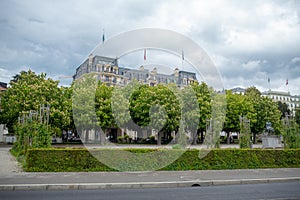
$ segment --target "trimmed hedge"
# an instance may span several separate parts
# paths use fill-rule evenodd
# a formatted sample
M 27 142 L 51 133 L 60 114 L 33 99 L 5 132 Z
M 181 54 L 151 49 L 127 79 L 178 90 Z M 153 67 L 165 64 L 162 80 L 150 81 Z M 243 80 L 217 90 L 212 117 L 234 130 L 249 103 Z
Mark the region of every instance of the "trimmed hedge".
M 199 160 L 199 150 L 193 149 L 184 152 L 176 161 L 159 170 L 206 170 L 229 169 L 243 169 L 266 168 L 296 168 L 300 167 L 300 149 L 277 150 L 275 149 L 216 149 L 212 150 L 203 158 Z M 48 149 L 31 149 L 27 151 L 25 170 L 29 172 L 68 172 L 91 171 L 117 171 L 99 162 L 87 149 L 72 149 L 68 148 L 64 149 L 46 148 Z M 171 156 L 183 150 L 142 149 L 126 149 L 128 151 L 136 153 L 147 153 L 155 151 L 159 151 L 167 153 L 166 155 Z M 115 149 L 116 150 L 109 149 L 113 154 L 121 154 L 125 150 Z M 127 159 L 120 164 L 126 165 L 126 161 L 131 162 L 140 162 L 138 161 Z M 96 150 L 91 150 L 95 153 L 103 151 L 108 151 L 108 149 L 101 149 Z M 139 170 L 143 170 L 142 166 L 141 168 L 129 169 L 133 171 Z M 113 160 L 113 155 L 111 159 Z

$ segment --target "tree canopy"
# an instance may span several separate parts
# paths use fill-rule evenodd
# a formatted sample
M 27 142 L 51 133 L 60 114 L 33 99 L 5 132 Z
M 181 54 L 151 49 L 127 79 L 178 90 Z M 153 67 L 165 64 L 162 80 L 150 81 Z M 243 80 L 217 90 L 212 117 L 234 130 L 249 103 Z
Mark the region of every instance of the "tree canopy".
M 22 115 L 22 113 L 28 112 L 32 110 L 36 111 L 40 110 L 41 105 L 50 105 L 50 114 L 49 125 L 55 128 L 64 129 L 68 127 L 71 123 L 70 118 L 70 91 L 66 88 L 62 88 L 58 86 L 58 81 L 55 81 L 49 78 L 47 79 L 45 73 L 37 74 L 30 70 L 28 71 L 23 71 L 19 74 L 11 81 L 7 90 L 3 95 L 1 101 L 2 114 L 1 115 L 1 121 L 6 124 L 8 128 L 12 131 L 13 125 L 17 123 L 18 117 Z

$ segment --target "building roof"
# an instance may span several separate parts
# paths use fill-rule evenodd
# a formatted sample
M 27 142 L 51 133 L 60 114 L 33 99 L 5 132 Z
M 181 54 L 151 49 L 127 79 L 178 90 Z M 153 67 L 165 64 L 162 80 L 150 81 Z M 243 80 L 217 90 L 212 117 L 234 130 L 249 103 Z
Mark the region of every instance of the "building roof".
M 0 91 L 4 91 L 7 90 L 7 83 L 1 82 L 0 83 Z
M 231 91 L 234 92 L 245 92 L 246 89 L 239 87 L 235 87 L 237 88 L 232 88 Z
M 0 81 L 0 86 L 4 88 L 7 88 L 7 83 L 1 82 Z
M 274 95 L 287 96 L 291 96 L 289 92 L 277 91 L 267 90 L 269 91 L 266 91 L 262 92 L 262 95 Z

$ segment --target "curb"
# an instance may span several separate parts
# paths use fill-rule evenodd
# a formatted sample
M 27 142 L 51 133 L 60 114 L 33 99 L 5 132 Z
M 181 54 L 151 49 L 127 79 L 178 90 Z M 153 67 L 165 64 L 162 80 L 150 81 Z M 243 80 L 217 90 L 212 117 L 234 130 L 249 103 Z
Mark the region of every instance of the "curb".
M 167 188 L 190 187 L 214 186 L 225 185 L 232 185 L 247 184 L 268 183 L 289 182 L 300 181 L 300 177 L 291 177 L 287 178 L 278 178 L 256 179 L 246 179 L 224 180 L 205 180 L 183 181 L 157 182 L 143 182 L 121 183 L 88 183 L 54 184 L 18 184 L 0 185 L 0 191 L 38 190 L 88 190 L 111 189 L 131 189 L 154 188 Z

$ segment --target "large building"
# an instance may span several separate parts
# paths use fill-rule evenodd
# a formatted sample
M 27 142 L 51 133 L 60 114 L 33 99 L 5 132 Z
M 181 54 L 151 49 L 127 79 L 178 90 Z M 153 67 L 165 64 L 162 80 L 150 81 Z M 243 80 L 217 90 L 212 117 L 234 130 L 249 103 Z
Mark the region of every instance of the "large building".
M 7 83 L 1 82 L 0 83 L 0 92 L 3 92 L 7 90 Z
M 145 69 L 144 66 L 140 66 L 139 69 L 131 69 L 122 67 L 118 65 L 118 59 L 95 55 L 91 55 L 76 69 L 76 73 L 73 77 L 74 80 L 78 79 L 85 74 L 91 73 L 95 73 L 98 80 L 107 84 L 107 85 L 126 86 L 130 81 L 134 79 L 138 81 L 143 84 L 147 84 L 151 86 L 154 86 L 158 84 L 162 84 L 175 83 L 180 89 L 194 82 L 197 82 L 196 75 L 195 73 L 184 71 L 180 71 L 177 67 L 172 74 L 167 74 L 159 73 L 156 67 L 151 70 Z M 144 132 L 138 134 L 137 130 L 132 130 L 126 129 L 125 133 L 134 139 L 141 138 L 145 138 L 153 134 L 152 130 Z M 121 129 L 117 128 L 111 128 L 107 136 L 109 137 L 111 141 L 116 141 L 118 137 L 122 135 Z M 95 142 L 100 140 L 99 134 L 95 134 L 94 130 L 88 132 L 89 136 L 87 137 L 89 141 Z M 86 140 L 85 135 L 83 134 L 81 139 Z
M 236 88 L 231 89 L 232 93 L 237 94 L 239 94 L 244 95 L 246 90 L 246 89 L 240 87 L 236 87 Z
M 270 98 L 274 101 L 278 102 L 279 101 L 283 103 L 286 103 L 293 116 L 295 115 L 296 108 L 300 108 L 300 95 L 291 95 L 290 92 L 285 92 L 269 90 L 261 93 L 262 96 Z M 246 89 L 238 87 L 236 88 L 231 89 L 232 93 L 244 95 L 246 90 Z
M 291 95 L 290 92 L 284 92 L 268 90 L 269 91 L 262 92 L 262 96 L 268 97 L 277 102 L 279 101 L 283 103 L 287 104 L 287 105 L 293 116 L 295 115 L 296 108 L 300 108 L 300 95 Z
M 195 73 L 185 71 L 181 71 L 177 68 L 174 69 L 174 73 L 170 74 L 166 74 L 158 73 L 157 68 L 150 70 L 146 69 L 142 66 L 138 69 L 130 69 L 119 66 L 117 58 L 112 58 L 95 55 L 95 56 L 91 54 L 76 70 L 76 73 L 73 77 L 74 81 L 83 75 L 83 74 L 92 73 L 92 72 L 97 74 L 97 79 L 110 85 L 116 85 L 123 86 L 128 84 L 131 80 L 135 79 L 144 84 L 148 84 L 152 86 L 161 83 L 165 84 L 170 83 L 174 83 L 181 87 L 187 86 L 194 82 L 197 82 L 196 75 Z
M 0 83 L 0 112 L 1 110 L 1 99 L 2 93 L 6 91 L 7 89 L 7 83 L 1 82 Z

